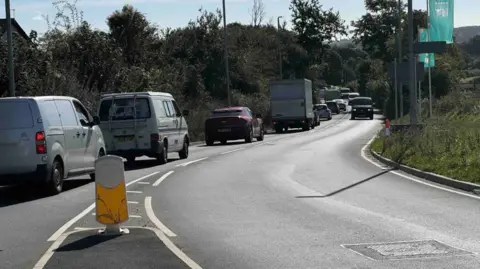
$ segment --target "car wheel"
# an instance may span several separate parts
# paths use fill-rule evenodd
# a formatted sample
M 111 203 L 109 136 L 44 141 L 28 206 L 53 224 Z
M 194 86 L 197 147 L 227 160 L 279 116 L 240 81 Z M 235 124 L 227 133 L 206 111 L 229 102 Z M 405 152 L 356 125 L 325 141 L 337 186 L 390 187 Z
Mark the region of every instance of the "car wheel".
M 262 127 L 260 131 L 260 135 L 261 136 L 257 137 L 257 141 L 263 141 L 264 139 L 264 128 Z
M 62 165 L 58 160 L 54 160 L 52 167 L 48 175 L 47 181 L 46 184 L 46 189 L 48 194 L 55 195 L 61 193 L 63 189 L 63 177 L 64 173 L 63 172 L 64 170 Z
M 184 140 L 183 147 L 181 151 L 180 150 L 179 155 L 180 159 L 187 159 L 189 155 L 189 142 L 187 137 L 185 137 Z
M 157 160 L 159 164 L 166 164 L 168 161 L 168 144 L 164 142 L 163 144 L 163 148 L 161 153 L 157 156 Z
M 105 156 L 105 154 L 103 150 L 100 150 L 98 154 L 98 155 L 97 159 L 101 157 Z M 94 181 L 95 181 L 95 173 L 91 173 L 90 176 L 91 180 Z
M 245 137 L 245 142 L 248 143 L 252 143 L 253 139 L 253 129 L 250 127 L 249 126 L 248 134 L 246 138 Z
M 369 118 L 371 119 L 369 120 L 373 120 L 374 118 L 374 116 L 372 114 Z
M 208 139 L 205 141 L 207 146 L 213 146 L 214 142 L 214 140 Z
M 222 145 L 223 145 L 227 144 L 227 140 L 222 140 L 220 141 Z
M 329 118 L 328 116 L 328 120 L 331 120 L 332 119 L 331 115 Z
M 278 133 L 282 133 L 283 129 L 284 128 L 275 127 L 275 132 Z

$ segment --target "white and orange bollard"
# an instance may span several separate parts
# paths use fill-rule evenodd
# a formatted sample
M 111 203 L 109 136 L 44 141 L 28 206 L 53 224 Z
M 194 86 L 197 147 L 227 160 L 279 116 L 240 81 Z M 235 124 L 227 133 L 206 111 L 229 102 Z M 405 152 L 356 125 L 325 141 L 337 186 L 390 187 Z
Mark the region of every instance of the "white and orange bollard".
M 123 158 L 116 156 L 109 155 L 98 158 L 95 162 L 95 192 L 96 214 L 96 221 L 106 226 L 106 228 L 98 231 L 101 234 L 106 234 L 110 235 L 115 234 L 128 234 L 130 230 L 120 228 L 120 224 L 128 220 L 129 216 L 124 171 L 124 167 Z
M 386 136 L 390 136 L 391 133 L 390 128 L 390 123 L 388 119 L 386 119 L 385 122 L 385 134 Z

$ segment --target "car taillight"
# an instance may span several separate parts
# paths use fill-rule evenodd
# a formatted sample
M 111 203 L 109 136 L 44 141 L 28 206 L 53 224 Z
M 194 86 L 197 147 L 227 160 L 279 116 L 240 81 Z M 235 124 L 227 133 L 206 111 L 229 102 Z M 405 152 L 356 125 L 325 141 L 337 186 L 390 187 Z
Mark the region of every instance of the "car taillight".
M 251 119 L 250 117 L 246 116 L 240 116 L 237 118 L 242 119 L 248 121 L 252 120 Z
M 276 123 L 276 121 L 271 122 L 275 125 Z
M 47 154 L 46 137 L 44 132 L 37 132 L 35 136 L 36 148 L 36 153 L 39 154 Z
M 159 141 L 160 139 L 160 138 L 159 134 L 155 133 L 153 134 L 151 134 L 151 140 L 154 141 Z

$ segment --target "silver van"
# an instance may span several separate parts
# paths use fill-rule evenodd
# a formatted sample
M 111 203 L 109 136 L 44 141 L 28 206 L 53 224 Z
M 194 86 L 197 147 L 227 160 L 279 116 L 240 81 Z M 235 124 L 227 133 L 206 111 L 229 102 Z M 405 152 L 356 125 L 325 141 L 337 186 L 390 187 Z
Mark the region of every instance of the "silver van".
M 59 96 L 44 96 L 40 97 L 18 97 L 0 98 L 0 184 L 19 184 L 33 181 L 42 184 L 50 194 L 59 194 L 63 187 L 63 180 L 69 177 L 87 174 L 94 180 L 94 162 L 98 157 L 107 154 L 101 130 L 98 126 L 99 119 L 90 115 L 81 102 L 74 98 Z
M 188 110 L 181 111 L 179 106 L 171 94 L 162 92 L 131 92 L 129 93 L 115 93 L 102 95 L 97 114 L 99 116 L 100 126 L 106 142 L 106 146 L 109 154 L 120 156 L 127 159 L 128 163 L 132 164 L 136 157 L 146 156 L 156 158 L 159 164 L 165 164 L 168 160 L 168 153 L 178 152 L 180 159 L 187 159 L 189 154 L 189 149 L 190 139 L 188 131 L 188 125 L 185 118 L 188 114 Z

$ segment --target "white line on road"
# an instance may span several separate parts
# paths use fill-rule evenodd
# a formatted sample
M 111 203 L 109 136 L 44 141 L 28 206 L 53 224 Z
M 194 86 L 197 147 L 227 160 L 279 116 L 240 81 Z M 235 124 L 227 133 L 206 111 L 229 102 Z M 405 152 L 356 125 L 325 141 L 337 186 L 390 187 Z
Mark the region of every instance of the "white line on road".
M 153 197 L 146 197 L 145 199 L 145 203 L 144 203 L 146 211 L 148 217 L 152 223 L 166 235 L 170 237 L 176 237 L 176 234 L 174 233 L 169 229 L 156 217 L 153 209 L 151 204 L 152 198 Z
M 480 197 L 475 195 L 470 194 L 463 192 L 454 190 L 444 187 L 443 187 L 423 181 L 407 175 L 394 171 L 390 171 L 390 174 L 391 173 L 409 180 L 431 187 L 439 189 L 445 191 L 453 193 L 472 198 L 479 200 L 480 200 Z M 382 166 L 366 156 L 365 151 L 369 150 L 369 147 L 376 137 L 375 135 L 361 150 L 361 157 L 372 164 L 380 168 L 385 169 Z
M 129 218 L 142 218 L 142 216 L 138 215 L 133 215 L 129 214 Z
M 152 186 L 156 187 L 157 186 L 170 175 L 173 173 L 174 173 L 174 171 L 170 171 L 168 172 L 163 175 L 157 180 L 156 180 Z
M 128 190 L 125 192 L 130 193 L 137 194 L 141 194 L 144 192 L 140 191 L 128 191 Z
M 244 148 L 240 148 L 236 149 L 228 151 L 221 153 L 221 155 L 223 155 L 235 152 L 246 149 Z
M 176 165 L 176 167 L 182 166 L 183 167 L 184 167 L 191 164 L 202 161 L 206 159 L 208 159 L 208 157 L 203 158 L 199 159 L 184 163 Z
M 139 181 L 141 182 L 139 182 L 136 184 L 148 185 L 151 183 L 149 182 Z
M 67 230 L 75 223 L 90 212 L 92 210 L 95 208 L 95 203 L 93 203 L 79 214 L 78 215 L 74 217 L 62 226 L 47 240 L 49 242 L 57 240 L 63 233 Z M 137 182 L 158 174 L 160 172 L 155 172 L 139 178 L 135 180 L 131 181 L 126 184 L 126 188 L 127 187 Z
M 139 202 L 137 201 L 127 201 L 128 204 L 139 204 Z

